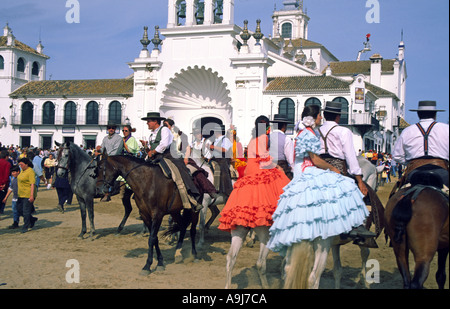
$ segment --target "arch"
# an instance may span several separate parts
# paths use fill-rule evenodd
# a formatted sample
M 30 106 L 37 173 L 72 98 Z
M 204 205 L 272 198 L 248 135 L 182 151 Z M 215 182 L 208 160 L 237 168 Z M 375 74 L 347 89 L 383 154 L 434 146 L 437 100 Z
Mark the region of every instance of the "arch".
M 204 116 L 197 119 L 193 122 L 192 129 L 200 127 L 202 130 L 202 136 L 206 138 L 207 138 L 211 137 L 214 133 L 212 130 L 215 124 L 223 125 L 223 121 L 219 118 L 212 116 Z
M 213 72 L 211 68 L 207 69 L 203 66 L 202 67 L 194 66 L 183 69 L 172 78 L 163 92 L 162 103 L 162 108 L 169 109 L 225 109 L 230 108 L 231 99 L 229 96 L 230 92 L 227 88 L 227 84 L 224 80 L 217 72 Z
M 292 23 L 288 22 L 286 22 L 281 25 L 281 34 L 282 38 L 288 38 L 288 39 L 292 38 L 292 27 L 293 29 Z
M 23 103 L 21 107 L 21 124 L 33 124 L 33 120 L 34 108 L 32 103 L 28 101 L 27 101 Z
M 42 124 L 55 124 L 55 106 L 53 102 L 49 101 L 48 101 L 43 104 Z
M 4 68 L 4 60 L 3 56 L 0 55 L 0 70 L 3 70 Z
M 99 106 L 97 102 L 95 101 L 89 101 L 86 106 L 86 124 L 98 124 L 99 116 Z
M 17 71 L 19 72 L 23 72 L 21 73 L 25 72 L 25 60 L 21 57 L 20 57 L 17 62 Z
M 67 101 L 64 107 L 64 124 L 76 124 L 77 115 L 77 111 L 76 104 L 72 101 Z
M 322 104 L 321 102 L 318 98 L 314 97 L 310 97 L 312 98 L 308 98 L 305 102 L 305 106 L 312 105 L 317 105 L 321 106 Z
M 40 67 L 38 62 L 34 61 L 32 65 L 32 75 L 37 76 L 39 75 L 39 69 Z
M 122 120 L 122 105 L 119 101 L 115 100 L 115 101 L 110 102 L 109 106 L 108 121 L 110 123 L 121 124 Z
M 295 123 L 295 103 L 292 99 L 288 98 L 283 98 L 279 103 L 278 110 L 278 114 L 285 115 L 289 121 L 290 120 L 293 123 Z
M 339 124 L 348 124 L 348 120 L 349 113 L 348 115 L 349 109 L 349 105 L 348 100 L 342 97 L 337 97 L 332 100 L 334 102 L 338 102 L 342 104 L 341 107 L 341 112 L 342 112 Z

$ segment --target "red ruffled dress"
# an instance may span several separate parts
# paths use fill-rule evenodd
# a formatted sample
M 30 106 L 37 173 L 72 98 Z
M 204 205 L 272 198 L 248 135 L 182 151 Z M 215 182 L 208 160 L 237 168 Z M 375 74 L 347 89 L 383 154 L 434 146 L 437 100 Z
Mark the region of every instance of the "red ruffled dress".
M 267 148 L 268 142 L 268 138 L 265 134 L 251 140 L 248 146 L 248 155 L 247 166 L 245 170 L 245 176 L 237 180 L 219 219 L 220 224 L 218 229 L 229 232 L 238 226 L 242 226 L 252 228 L 259 226 L 272 226 L 272 215 L 276 209 L 279 198 L 283 191 L 283 189 L 290 181 L 282 171 L 278 170 L 272 162 Z

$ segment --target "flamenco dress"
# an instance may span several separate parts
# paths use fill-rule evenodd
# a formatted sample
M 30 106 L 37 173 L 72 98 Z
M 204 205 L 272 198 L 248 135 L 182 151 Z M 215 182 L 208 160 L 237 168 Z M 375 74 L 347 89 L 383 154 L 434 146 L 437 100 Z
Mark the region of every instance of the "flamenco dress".
M 295 158 L 294 179 L 284 188 L 284 192 L 280 197 L 277 208 L 273 216 L 274 223 L 270 229 L 270 239 L 268 243 L 268 248 L 285 256 L 288 247 L 305 240 L 312 241 L 319 237 L 323 239 L 349 232 L 353 228 L 362 224 L 369 213 L 363 200 L 363 196 L 353 179 L 334 172 L 316 167 L 309 158 L 308 152 L 318 154 L 320 149 L 320 141 L 312 129 L 308 128 L 300 132 L 295 141 Z
M 229 232 L 239 226 L 250 228 L 254 228 L 260 226 L 272 226 L 272 215 L 276 209 L 278 200 L 283 191 L 283 189 L 290 181 L 282 171 L 278 170 L 272 162 L 267 149 L 268 139 L 266 135 L 251 139 L 248 148 L 248 159 L 244 177 L 237 180 L 229 197 L 228 200 L 221 213 L 219 229 L 225 231 Z

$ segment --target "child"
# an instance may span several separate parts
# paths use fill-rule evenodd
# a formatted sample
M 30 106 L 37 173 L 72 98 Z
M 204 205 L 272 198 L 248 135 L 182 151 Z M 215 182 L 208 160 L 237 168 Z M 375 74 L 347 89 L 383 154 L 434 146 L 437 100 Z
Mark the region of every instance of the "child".
M 18 165 L 14 165 L 10 170 L 11 174 L 10 179 L 10 186 L 6 195 L 4 199 L 3 198 L 3 203 L 7 203 L 6 202 L 10 194 L 13 193 L 12 203 L 13 219 L 13 224 L 8 228 L 13 229 L 18 228 L 19 224 L 19 217 L 20 219 L 16 205 L 18 198 L 18 185 L 17 178 L 20 172 L 20 168 Z

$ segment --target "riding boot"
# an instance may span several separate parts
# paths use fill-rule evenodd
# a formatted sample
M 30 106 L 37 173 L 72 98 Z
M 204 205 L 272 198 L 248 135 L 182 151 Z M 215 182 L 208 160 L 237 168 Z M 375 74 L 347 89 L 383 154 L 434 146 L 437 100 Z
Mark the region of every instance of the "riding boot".
M 367 229 L 362 225 L 359 226 L 354 228 L 348 233 L 349 237 L 354 238 L 363 238 L 363 239 L 367 238 L 376 237 L 376 234 L 372 232 Z

